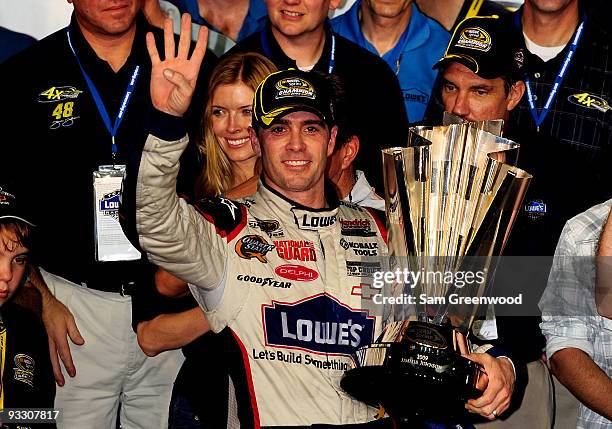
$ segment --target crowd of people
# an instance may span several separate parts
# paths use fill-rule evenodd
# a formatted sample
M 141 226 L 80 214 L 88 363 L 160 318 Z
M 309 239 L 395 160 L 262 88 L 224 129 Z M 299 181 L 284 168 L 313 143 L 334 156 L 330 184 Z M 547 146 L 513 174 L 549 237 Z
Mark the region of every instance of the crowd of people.
M 519 286 L 542 290 L 541 316 L 496 316 L 486 335 L 473 331 L 474 349 L 464 355 L 482 366 L 481 396 L 465 402 L 466 414 L 451 424 L 431 419 L 422 424 L 431 428 L 612 428 L 612 148 L 612 32 L 603 18 L 610 6 L 602 0 L 528 0 L 513 12 L 495 2 L 478 0 L 357 0 L 343 13 L 330 18 L 341 0 L 68 0 L 75 8 L 68 26 L 37 42 L 2 30 L 0 74 L 6 99 L 0 110 L 6 121 L 0 151 L 0 409 L 57 408 L 58 422 L 3 422 L 6 428 L 207 428 L 398 427 L 382 409 L 373 409 L 342 390 L 339 382 L 358 348 L 374 341 L 383 330 L 383 320 L 364 309 L 362 292 L 373 274 L 356 249 L 369 249 L 372 257 L 388 254 L 381 149 L 405 146 L 411 125 L 441 125 L 444 111 L 468 122 L 504 120 L 503 135 L 521 144 L 518 165 L 534 175 L 503 254 L 535 259 L 547 276 Z

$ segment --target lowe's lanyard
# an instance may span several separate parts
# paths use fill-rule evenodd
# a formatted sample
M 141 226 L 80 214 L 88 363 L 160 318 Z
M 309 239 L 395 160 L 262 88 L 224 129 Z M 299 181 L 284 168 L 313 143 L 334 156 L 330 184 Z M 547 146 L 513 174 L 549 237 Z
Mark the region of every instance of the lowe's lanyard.
M 550 107 L 556 96 L 575 53 L 580 39 L 582 35 L 586 19 L 584 16 L 582 21 L 576 30 L 572 38 L 572 41 L 565 58 L 556 76 L 550 93 L 540 113 L 538 114 L 532 89 L 529 77 L 527 75 L 525 80 L 527 96 L 528 101 L 531 114 L 535 122 L 538 132 L 540 126 L 543 122 L 549 111 Z M 515 23 L 518 27 L 520 24 L 520 15 L 516 14 Z
M 260 38 L 264 54 L 267 58 L 271 59 L 271 53 L 268 38 L 267 31 L 265 28 L 260 31 Z M 331 37 L 331 51 L 330 58 L 328 64 L 328 69 L 327 73 L 331 74 L 333 71 L 335 63 L 335 55 L 336 41 L 335 36 L 332 32 Z
M 107 129 L 111 135 L 112 147 L 112 155 L 113 165 L 115 162 L 117 151 L 117 146 L 115 142 L 115 137 L 123 118 L 135 88 L 139 75 L 140 66 L 136 65 L 132 74 L 121 103 L 120 106 L 119 111 L 113 125 L 111 125 L 111 121 L 100 95 L 93 82 L 89 77 L 81 63 L 71 42 L 70 31 L 68 28 L 66 32 L 70 48 L 75 57 L 80 68 L 83 76 L 91 92 L 93 99 Z

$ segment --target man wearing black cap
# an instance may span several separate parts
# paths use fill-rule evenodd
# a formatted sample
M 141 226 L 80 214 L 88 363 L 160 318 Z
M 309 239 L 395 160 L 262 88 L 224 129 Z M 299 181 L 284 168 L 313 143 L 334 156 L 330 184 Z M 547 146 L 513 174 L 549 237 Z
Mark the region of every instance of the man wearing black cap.
M 180 119 L 157 112 L 153 135 L 162 136 L 167 142 L 151 136 L 147 142 L 138 185 L 137 215 L 140 243 L 154 262 L 191 283 L 194 296 L 207 311 L 207 320 L 215 332 L 229 326 L 243 351 L 242 373 L 234 387 L 240 408 L 248 406 L 250 421 L 240 421 L 245 427 L 362 423 L 372 420 L 377 412 L 351 398 L 339 388 L 339 381 L 356 347 L 372 341 L 378 328 L 375 317 L 362 308 L 361 298 L 344 268 L 349 259 L 359 260 L 353 248 L 343 249 L 341 239 L 366 246 L 376 252 L 385 252 L 384 229 L 369 212 L 338 202 L 333 189 L 325 185 L 324 175 L 326 160 L 333 150 L 336 134 L 332 88 L 323 78 L 315 74 L 289 70 L 270 75 L 255 93 L 253 124 L 250 134 L 255 150 L 262 154 L 262 182 L 252 200 L 242 205 L 222 198 L 205 199 L 191 206 L 178 199 L 174 186 L 176 162 L 187 141 L 183 136 Z M 309 251 L 294 255 L 283 251 L 290 242 L 298 242 Z M 169 113 L 181 113 L 173 109 L 162 109 Z
M 526 65 L 525 51 L 519 45 L 512 26 L 493 17 L 477 17 L 466 20 L 457 28 L 444 57 L 436 66 L 442 68 L 441 99 L 445 110 L 470 121 L 501 119 L 506 121 L 505 134 L 521 144 L 518 166 L 532 173 L 534 177 L 527 192 L 524 205 L 520 208 L 512 234 L 503 255 L 522 257 L 505 259 L 498 270 L 496 287 L 505 288 L 510 283 L 520 284 L 523 290 L 529 289 L 543 291 L 555 246 L 564 224 L 571 217 L 572 199 L 581 198 L 580 189 L 568 176 L 564 167 L 576 161 L 576 155 L 563 146 L 551 146 L 551 143 L 513 125 L 513 116 L 526 90 L 523 75 Z M 552 392 L 547 369 L 541 360 L 544 343 L 538 324 L 540 317 L 497 317 L 497 334 L 504 348 L 508 349 L 515 358 L 527 363 L 528 383 L 520 408 L 499 422 L 504 427 L 550 427 L 553 416 Z M 529 278 L 520 277 L 517 270 L 505 275 L 517 262 L 528 268 L 538 265 Z
M 508 119 L 509 113 L 519 102 L 525 91 L 525 85 L 520 76 L 521 53 L 512 48 L 512 29 L 505 26 L 497 15 L 465 19 L 456 29 L 442 59 L 433 66 L 442 70 L 440 86 L 441 100 L 444 110 L 469 121 L 477 121 L 489 119 Z
M 43 326 L 37 316 L 13 302 L 14 296 L 25 283 L 30 269 L 29 256 L 34 225 L 29 221 L 30 217 L 18 206 L 15 196 L 0 187 L 0 368 L 2 368 L 0 383 L 0 408 L 53 408 L 55 392 L 55 385 L 48 350 L 47 336 Z M 55 427 L 51 423 L 43 427 Z M 24 428 L 31 427 L 20 425 Z
M 380 333 L 381 319 L 363 307 L 362 294 L 373 277 L 361 277 L 357 283 L 349 272 L 350 262 L 360 262 L 364 249 L 372 257 L 386 254 L 386 230 L 368 210 L 349 203 L 339 202 L 324 178 L 327 158 L 333 151 L 337 134 L 334 90 L 329 80 L 317 74 L 292 69 L 271 74 L 260 85 L 254 95 L 252 128 L 248 131 L 255 151 L 261 154 L 263 167 L 261 183 L 254 197 L 241 204 L 222 198 L 208 198 L 191 205 L 178 198 L 175 187 L 180 154 L 187 144 L 182 117 L 188 103 L 191 87 L 178 73 L 166 69 L 163 74 L 174 83 L 159 81 L 151 89 L 156 111 L 142 158 L 136 197 L 136 216 L 140 245 L 157 265 L 190 283 L 191 291 L 206 313 L 207 320 L 215 332 L 229 326 L 242 351 L 242 375 L 235 387 L 240 409 L 249 408 L 250 421 L 240 421 L 246 427 L 369 424 L 376 414 L 375 410 L 353 399 L 339 387 L 340 378 L 347 369 L 356 348 L 371 342 Z M 507 406 L 501 390 L 511 391 L 513 380 L 506 384 L 506 371 L 512 372 L 511 364 L 504 359 L 482 358 L 488 373 L 493 397 L 487 415 L 496 409 L 503 411 Z M 171 64 L 153 59 L 153 73 L 159 73 Z M 305 252 L 287 252 L 287 245 L 298 242 Z M 174 294 L 185 293 L 184 288 L 177 289 Z M 152 48 L 152 58 L 158 57 Z

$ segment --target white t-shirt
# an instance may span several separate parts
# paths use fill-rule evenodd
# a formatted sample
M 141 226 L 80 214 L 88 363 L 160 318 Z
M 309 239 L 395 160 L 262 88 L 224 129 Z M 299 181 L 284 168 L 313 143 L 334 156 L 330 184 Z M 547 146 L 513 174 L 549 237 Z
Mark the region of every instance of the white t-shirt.
M 532 54 L 536 55 L 546 62 L 555 57 L 565 48 L 566 44 L 558 46 L 550 47 L 542 46 L 537 44 L 528 38 L 526 34 L 523 32 L 525 43 L 527 48 Z

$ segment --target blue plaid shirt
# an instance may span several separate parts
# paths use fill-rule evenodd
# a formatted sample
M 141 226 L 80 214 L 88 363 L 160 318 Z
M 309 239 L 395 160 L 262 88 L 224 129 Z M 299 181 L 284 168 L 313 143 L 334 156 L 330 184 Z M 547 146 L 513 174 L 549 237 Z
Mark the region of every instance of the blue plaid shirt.
M 568 221 L 563 230 L 556 251 L 547 286 L 540 302 L 540 307 L 543 313 L 541 328 L 547 340 L 546 353 L 549 358 L 556 352 L 565 348 L 577 348 L 586 353 L 608 376 L 612 378 L 612 320 L 600 316 L 597 312 L 595 297 L 595 254 L 603 226 L 612 206 L 612 199 L 595 206 Z M 612 428 L 612 422 L 581 404 L 577 428 Z

